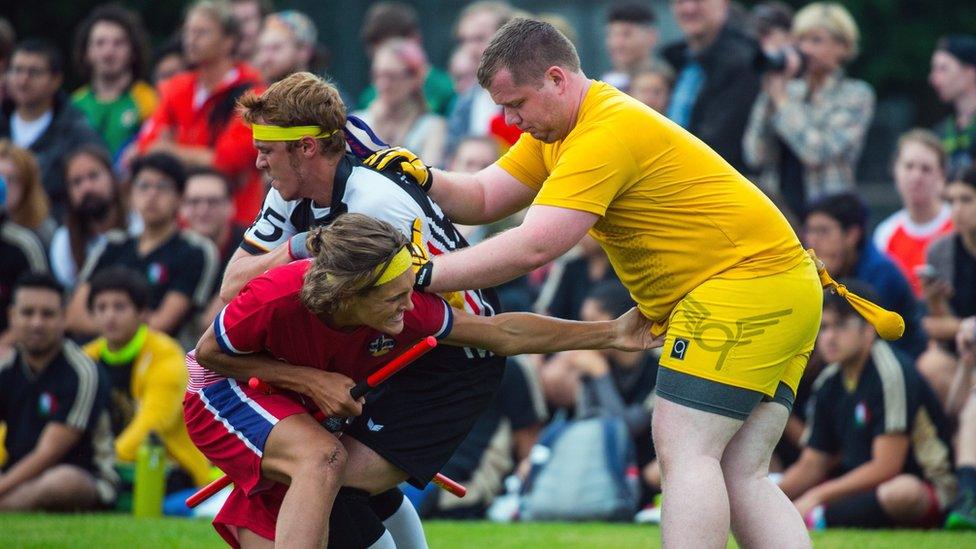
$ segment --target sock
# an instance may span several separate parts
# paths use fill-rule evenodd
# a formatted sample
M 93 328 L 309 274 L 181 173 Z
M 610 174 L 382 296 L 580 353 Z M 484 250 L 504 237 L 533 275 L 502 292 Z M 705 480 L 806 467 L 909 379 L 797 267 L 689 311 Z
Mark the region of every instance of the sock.
M 839 527 L 866 528 L 888 528 L 892 526 L 892 521 L 883 509 L 876 495 L 876 490 L 869 490 L 830 504 L 826 505 L 824 515 L 826 526 L 830 528 Z
M 976 466 L 968 465 L 964 466 L 960 466 L 957 470 L 957 473 L 959 489 L 959 493 L 961 496 L 966 493 L 976 497 Z
M 367 549 L 398 549 L 398 547 L 389 531 L 385 530 L 382 536 L 375 542 L 367 547 Z
M 399 489 L 395 488 L 370 498 L 370 506 L 382 522 L 384 527 L 388 530 L 396 544 L 397 549 L 427 549 L 426 539 L 420 519 L 413 505 L 407 500 Z

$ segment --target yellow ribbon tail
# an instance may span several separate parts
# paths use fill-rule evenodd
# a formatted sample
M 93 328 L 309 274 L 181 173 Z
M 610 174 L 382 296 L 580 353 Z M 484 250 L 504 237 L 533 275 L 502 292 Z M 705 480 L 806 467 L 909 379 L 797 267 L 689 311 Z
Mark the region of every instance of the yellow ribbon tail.
M 905 326 L 904 319 L 897 313 L 886 309 L 850 291 L 842 284 L 836 282 L 827 271 L 823 261 L 818 258 L 812 249 L 808 249 L 807 252 L 815 264 L 822 286 L 845 298 L 856 311 L 867 321 L 871 324 L 882 338 L 889 341 L 897 340 L 904 334 Z

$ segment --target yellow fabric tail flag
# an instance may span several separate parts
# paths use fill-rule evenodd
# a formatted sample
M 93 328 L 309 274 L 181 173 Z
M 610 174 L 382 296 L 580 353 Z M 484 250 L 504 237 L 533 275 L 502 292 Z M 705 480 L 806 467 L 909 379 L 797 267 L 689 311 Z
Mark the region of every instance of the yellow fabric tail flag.
M 848 290 L 845 286 L 834 281 L 827 271 L 824 263 L 816 255 L 812 249 L 808 249 L 807 252 L 815 264 L 823 287 L 830 290 L 846 299 L 856 311 L 868 321 L 882 338 L 889 341 L 897 340 L 903 335 L 905 328 L 904 319 L 897 313 L 886 309 Z

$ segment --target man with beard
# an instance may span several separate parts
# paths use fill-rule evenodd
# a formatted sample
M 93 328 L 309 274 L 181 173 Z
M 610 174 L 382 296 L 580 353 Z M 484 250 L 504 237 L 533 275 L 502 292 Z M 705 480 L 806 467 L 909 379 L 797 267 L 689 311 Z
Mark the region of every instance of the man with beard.
M 145 73 L 148 56 L 147 34 L 135 13 L 118 5 L 109 4 L 97 8 L 80 25 L 76 36 L 74 56 L 78 72 L 87 83 L 71 95 L 72 104 L 85 113 L 91 125 L 104 139 L 114 157 L 133 140 L 141 125 L 154 111 L 158 102 L 157 94 L 151 85 L 140 79 Z
M 6 311 L 11 300 L 13 286 L 18 277 L 28 271 L 47 272 L 47 263 L 43 249 L 34 234 L 29 230 L 19 226 L 9 220 L 6 211 L 6 199 L 7 191 L 6 182 L 0 175 L 0 266 L 0 310 L 5 313 L 0 315 L 0 356 L 3 356 L 12 344 L 13 334 L 8 331 L 8 317 Z
M 128 226 L 133 234 L 141 230 L 141 220 L 127 218 L 109 153 L 104 147 L 96 144 L 85 144 L 68 154 L 64 160 L 68 202 L 65 223 L 56 229 L 52 239 L 50 253 L 52 273 L 61 285 L 70 290 L 76 283 L 78 271 L 90 254 L 103 243 L 107 232 L 113 229 L 125 230 Z
M 0 512 L 93 510 L 110 505 L 115 496 L 117 477 L 112 465 L 112 441 L 106 409 L 108 394 L 107 381 L 97 368 L 73 342 L 65 338 L 65 317 L 62 289 L 51 276 L 28 273 L 18 280 L 13 293 L 14 298 L 9 315 L 16 342 L 16 352 L 0 363 L 0 421 L 7 424 L 6 446 L 10 458 L 0 471 Z

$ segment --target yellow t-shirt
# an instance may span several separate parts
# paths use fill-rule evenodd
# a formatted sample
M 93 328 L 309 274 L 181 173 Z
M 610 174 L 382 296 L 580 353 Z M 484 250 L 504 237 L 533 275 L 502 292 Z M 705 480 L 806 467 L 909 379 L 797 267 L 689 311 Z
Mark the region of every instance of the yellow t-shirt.
M 663 324 L 678 301 L 698 285 L 713 277 L 748 278 L 779 273 L 794 267 L 807 256 L 784 216 L 763 193 L 700 140 L 650 108 L 605 83 L 593 81 L 582 103 L 575 126 L 565 139 L 548 145 L 525 133 L 497 164 L 524 184 L 538 191 L 534 204 L 581 210 L 601 216 L 590 232 L 607 253 L 612 265 L 646 317 Z

